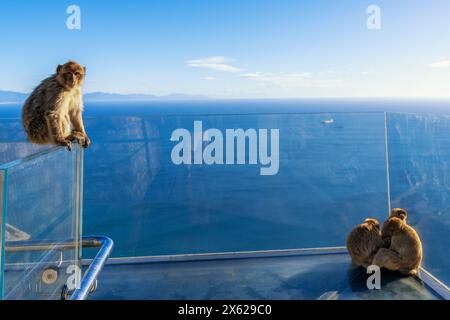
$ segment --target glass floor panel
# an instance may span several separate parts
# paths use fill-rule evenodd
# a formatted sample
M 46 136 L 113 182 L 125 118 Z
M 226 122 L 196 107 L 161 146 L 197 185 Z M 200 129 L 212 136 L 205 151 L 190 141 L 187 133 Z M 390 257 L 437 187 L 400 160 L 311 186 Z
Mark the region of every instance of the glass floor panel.
M 347 254 L 322 254 L 320 255 L 308 255 L 276 257 L 265 257 L 196 261 L 174 262 L 124 263 L 106 265 L 100 276 L 97 291 L 91 295 L 89 299 L 171 299 L 180 300 L 189 299 L 193 300 L 202 299 L 286 299 L 290 300 L 307 299 L 406 299 L 440 299 L 440 297 L 419 280 L 412 277 L 405 277 L 394 273 L 382 272 L 381 290 L 368 290 L 366 286 L 367 276 L 364 269 L 352 267 Z

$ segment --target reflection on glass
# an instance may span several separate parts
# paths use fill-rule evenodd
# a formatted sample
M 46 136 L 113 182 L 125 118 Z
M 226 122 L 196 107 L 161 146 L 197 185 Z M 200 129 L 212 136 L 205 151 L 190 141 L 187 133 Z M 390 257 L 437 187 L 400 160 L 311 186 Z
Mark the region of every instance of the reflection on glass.
M 419 233 L 423 243 L 424 257 L 422 266 L 448 285 L 450 284 L 450 260 L 449 256 L 450 230 L 450 117 L 441 115 L 395 114 L 389 113 L 387 119 L 390 175 L 391 203 L 392 207 L 405 207 L 408 211 L 408 221 Z
M 388 211 L 384 133 L 384 115 L 380 113 L 336 113 L 332 114 L 300 114 L 147 116 L 143 117 L 96 117 L 87 119 L 86 124 L 94 142 L 86 154 L 85 197 L 85 232 L 109 235 L 115 242 L 114 256 L 131 256 L 298 248 L 343 245 L 348 231 L 367 216 L 385 219 Z M 170 140 L 172 132 L 181 127 L 193 132 L 196 120 L 202 121 L 203 131 L 214 127 L 224 133 L 226 129 L 280 129 L 280 154 L 278 175 L 260 176 L 260 165 L 175 165 L 171 160 L 171 150 L 178 143 Z
M 83 150 L 77 146 L 74 151 L 70 152 L 63 148 L 53 148 L 23 159 L 0 166 L 0 181 L 3 200 L 1 208 L 3 229 L 2 240 L 3 290 L 2 299 L 59 299 L 63 288 L 76 268 L 80 268 L 81 249 L 80 245 L 81 227 L 82 185 L 82 172 Z
M 448 241 L 448 173 L 450 117 L 389 114 L 378 113 L 317 113 L 303 114 L 98 116 L 86 118 L 86 126 L 93 143 L 86 153 L 84 210 L 85 214 L 84 234 L 104 234 L 115 240 L 114 256 L 119 257 L 280 249 L 330 247 L 343 245 L 348 232 L 367 217 L 374 217 L 382 221 L 387 218 L 389 199 L 392 207 L 408 208 L 410 222 L 421 234 L 424 245 L 424 267 L 448 284 L 450 265 L 445 246 Z M 20 192 L 8 193 L 8 202 L 15 199 L 16 215 L 8 208 L 7 220 L 3 222 L 3 236 L 10 244 L 33 240 L 67 239 L 80 233 L 68 221 L 73 204 L 82 200 L 66 199 L 76 175 L 64 170 L 75 165 L 74 155 L 60 149 L 51 156 L 44 153 L 46 165 L 34 158 L 29 159 L 34 167 L 25 168 L 16 178 L 2 183 Z M 260 176 L 260 165 L 175 165 L 170 154 L 177 142 L 170 139 L 174 130 L 183 128 L 193 133 L 195 121 L 202 121 L 203 131 L 214 128 L 224 133 L 226 129 L 279 129 L 279 172 L 272 176 Z M 54 256 L 36 256 L 43 253 L 13 253 L 6 251 L 6 265 L 9 269 L 17 261 L 56 260 Z M 19 141 L 0 144 L 0 148 L 10 151 L 0 156 L 20 159 L 22 154 L 31 153 L 30 144 Z M 5 294 L 13 292 L 12 273 L 6 273 Z M 386 180 L 386 152 L 387 148 L 390 177 L 390 200 Z M 49 212 L 38 194 L 45 194 L 54 205 Z M 121 279 L 117 269 L 110 269 L 107 279 Z M 342 268 L 349 266 L 348 257 L 343 254 Z M 208 143 L 192 141 L 196 146 L 205 148 Z M 60 178 L 50 180 L 51 173 Z M 24 196 L 21 202 L 13 196 Z M 33 214 L 20 215 L 25 210 Z

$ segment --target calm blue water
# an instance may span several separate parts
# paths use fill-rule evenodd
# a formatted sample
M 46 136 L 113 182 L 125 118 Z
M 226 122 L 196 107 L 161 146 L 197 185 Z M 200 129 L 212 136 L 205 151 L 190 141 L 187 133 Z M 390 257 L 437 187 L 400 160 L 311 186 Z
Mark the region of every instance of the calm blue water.
M 138 116 L 161 115 L 200 114 L 226 114 L 271 113 L 300 113 L 337 112 L 411 112 L 444 113 L 450 113 L 450 100 L 437 99 L 433 100 L 414 100 L 398 99 L 394 100 L 380 99 L 317 99 L 291 100 L 211 100 L 189 101 L 159 101 L 122 103 L 86 103 L 85 116 Z M 8 104 L 0 104 L 0 118 L 20 117 L 21 106 Z
M 84 215 L 84 234 L 108 234 L 115 242 L 114 256 L 129 256 L 297 248 L 344 245 L 346 235 L 353 226 L 369 216 L 384 220 L 388 211 L 384 119 L 383 111 L 435 113 L 445 113 L 450 104 L 444 101 L 331 101 L 240 101 L 160 102 L 124 104 L 86 104 L 85 124 L 92 143 L 85 156 Z M 450 262 L 446 245 L 450 239 L 450 200 L 447 195 L 450 178 L 447 172 L 450 156 L 450 120 L 440 115 L 422 117 L 401 115 L 388 117 L 391 188 L 391 199 L 394 206 L 406 207 L 410 213 L 410 221 L 419 231 L 424 242 L 426 266 L 442 279 L 449 281 Z M 259 176 L 260 165 L 174 165 L 169 156 L 176 143 L 169 140 L 174 129 L 183 128 L 193 131 L 194 120 L 202 120 L 204 129 L 215 128 L 223 131 L 229 128 L 280 129 L 280 170 L 275 176 Z M 20 124 L 20 106 L 0 106 L 0 163 L 9 161 L 33 152 L 37 149 L 25 141 Z M 325 119 L 334 119 L 332 124 L 323 124 Z

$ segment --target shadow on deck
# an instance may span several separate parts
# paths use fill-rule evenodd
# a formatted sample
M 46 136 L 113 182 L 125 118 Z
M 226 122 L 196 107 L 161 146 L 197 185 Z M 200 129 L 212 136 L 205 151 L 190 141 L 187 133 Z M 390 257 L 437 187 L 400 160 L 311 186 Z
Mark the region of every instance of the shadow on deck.
M 154 258 L 112 259 L 100 275 L 98 289 L 89 299 L 187 299 L 191 300 L 208 299 L 286 299 L 290 300 L 311 299 L 380 299 L 396 300 L 413 299 L 441 299 L 441 297 L 418 278 L 406 277 L 390 272 L 381 272 L 381 290 L 368 290 L 366 285 L 367 275 L 364 269 L 352 267 L 348 255 L 343 253 L 333 253 L 329 254 L 297 255 L 270 257 L 255 257 L 193 260 L 189 261 L 158 261 Z

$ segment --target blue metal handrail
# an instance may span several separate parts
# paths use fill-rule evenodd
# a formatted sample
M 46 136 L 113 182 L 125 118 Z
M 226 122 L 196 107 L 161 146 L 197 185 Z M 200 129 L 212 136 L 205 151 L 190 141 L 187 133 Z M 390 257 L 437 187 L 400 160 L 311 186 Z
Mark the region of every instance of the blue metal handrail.
M 86 236 L 82 238 L 81 244 L 82 248 L 100 248 L 98 252 L 88 268 L 82 279 L 78 288 L 72 291 L 68 290 L 67 286 L 64 287 L 61 297 L 62 299 L 81 300 L 86 299 L 90 291 L 95 285 L 97 277 L 108 259 L 113 247 L 113 242 L 109 237 L 103 236 Z M 70 250 L 77 246 L 77 242 L 72 239 L 61 241 L 48 241 L 44 242 L 40 241 L 17 241 L 12 245 L 5 248 L 5 251 L 11 253 L 37 251 L 48 251 L 48 255 L 56 250 Z M 21 283 L 25 283 L 32 274 L 34 270 L 39 270 L 37 269 L 31 269 L 32 271 L 28 272 L 25 278 L 21 279 Z M 19 290 L 21 286 L 17 286 L 15 290 Z M 12 291 L 7 295 L 10 296 L 15 291 Z
M 112 250 L 113 246 L 113 242 L 110 238 L 103 236 L 95 236 L 93 237 L 83 237 L 83 242 L 88 241 L 96 241 L 101 245 L 100 249 L 90 264 L 88 268 L 81 281 L 79 288 L 74 290 L 70 297 L 70 300 L 85 300 L 88 296 L 91 289 L 93 287 L 98 276 L 106 262 Z

